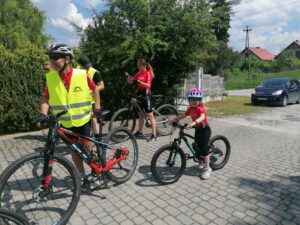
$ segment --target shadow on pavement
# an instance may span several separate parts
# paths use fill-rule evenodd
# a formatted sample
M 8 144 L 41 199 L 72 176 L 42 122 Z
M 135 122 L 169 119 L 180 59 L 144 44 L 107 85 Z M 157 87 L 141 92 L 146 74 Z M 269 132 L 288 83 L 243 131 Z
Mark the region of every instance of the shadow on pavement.
M 138 180 L 135 184 L 142 187 L 150 187 L 161 186 L 161 184 L 157 183 L 153 176 L 152 175 L 150 166 L 146 165 L 142 166 L 140 166 L 138 170 L 140 173 L 144 175 L 144 179 Z M 197 166 L 198 165 L 196 165 L 192 166 L 186 167 L 185 171 L 182 176 L 192 176 L 200 178 L 199 177 L 199 170 Z
M 46 138 L 45 136 L 39 135 L 26 135 L 22 136 L 15 137 L 12 139 L 18 139 L 16 140 L 20 139 L 27 140 L 31 140 L 45 142 Z
M 245 188 L 249 190 L 248 192 L 239 194 L 238 197 L 245 202 L 249 203 L 248 210 L 256 211 L 260 208 L 267 211 L 272 214 L 274 219 L 277 217 L 277 222 L 285 220 L 285 221 L 289 221 L 294 224 L 294 223 L 299 224 L 300 220 L 300 176 L 286 176 L 274 175 L 272 180 L 261 180 L 242 178 L 236 178 L 235 180 L 239 182 L 241 187 Z M 235 217 L 236 221 L 230 221 L 236 224 L 240 224 L 244 221 L 239 221 Z M 270 219 L 270 215 L 264 216 L 266 220 Z

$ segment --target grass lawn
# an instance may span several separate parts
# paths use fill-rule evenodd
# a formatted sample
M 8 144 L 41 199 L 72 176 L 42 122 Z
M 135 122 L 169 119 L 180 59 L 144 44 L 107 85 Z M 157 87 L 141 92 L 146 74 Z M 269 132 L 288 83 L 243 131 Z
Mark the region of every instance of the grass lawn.
M 248 114 L 258 112 L 269 110 L 271 109 L 270 107 L 262 106 L 252 106 L 250 97 L 246 97 L 228 96 L 222 101 L 215 101 L 206 103 L 205 106 L 207 113 L 208 116 L 212 116 L 216 117 L 234 115 Z
M 300 80 L 300 69 L 296 69 L 298 70 L 285 71 L 276 73 L 263 73 L 259 74 L 254 78 L 251 79 L 247 78 L 247 72 L 244 73 L 243 76 L 234 76 L 229 78 L 226 82 L 226 90 L 244 89 L 253 88 L 257 86 L 260 82 L 266 79 L 280 77 L 278 78 L 286 77 L 298 79 Z

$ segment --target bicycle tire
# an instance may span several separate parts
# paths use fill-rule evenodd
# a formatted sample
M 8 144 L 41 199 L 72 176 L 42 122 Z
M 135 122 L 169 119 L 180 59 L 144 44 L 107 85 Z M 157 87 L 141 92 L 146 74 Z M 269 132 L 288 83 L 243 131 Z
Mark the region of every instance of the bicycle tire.
M 177 182 L 184 172 L 186 167 L 186 157 L 182 149 L 180 148 L 176 149 L 172 144 L 168 144 L 163 146 L 156 151 L 153 156 L 151 162 L 151 171 L 153 176 L 157 182 L 164 185 L 169 184 L 171 184 Z M 178 161 L 174 162 L 172 162 L 170 166 L 170 159 L 174 158 L 175 156 L 175 160 L 180 159 L 181 164 L 178 163 Z M 174 170 L 174 175 L 170 175 L 172 171 L 172 174 Z M 165 155 L 165 159 L 161 157 Z M 179 165 L 176 168 L 175 165 Z M 175 155 L 177 151 L 177 155 L 173 156 Z M 169 172 L 166 170 L 170 170 Z M 179 158 L 178 156 L 179 153 Z
M 61 225 L 67 223 L 72 214 L 75 210 L 79 200 L 81 187 L 80 180 L 77 170 L 69 160 L 59 155 L 53 155 L 53 159 L 51 185 L 50 191 L 43 195 L 39 188 L 43 178 L 42 174 L 43 168 L 37 169 L 37 166 L 43 167 L 45 157 L 42 155 L 34 153 L 23 157 L 10 165 L 5 169 L 0 177 L 0 202 L 1 206 L 16 211 L 28 219 L 30 223 L 47 224 L 57 224 Z M 59 208 L 65 206 L 66 210 Z M 37 176 L 33 174 L 41 173 Z M 33 168 L 35 171 L 31 171 Z
M 2 208 L 0 208 L 0 224 L 3 225 L 30 225 L 28 221 L 27 221 L 25 217 L 24 217 L 18 213 L 14 211 Z
M 230 156 L 231 150 L 231 148 L 229 140 L 224 136 L 220 135 L 216 135 L 209 140 L 209 145 L 210 165 L 212 169 L 213 170 L 218 170 L 224 167 L 225 165 L 228 161 Z M 220 141 L 220 144 L 217 145 L 217 142 Z
M 136 124 L 136 118 L 134 113 L 131 109 L 127 108 L 123 108 L 121 109 L 120 109 L 116 112 L 113 115 L 110 121 L 109 126 L 109 131 L 113 130 L 113 128 L 119 127 L 123 127 L 127 128 L 132 132 L 133 132 Z
M 172 125 L 169 124 L 170 120 L 178 116 L 179 113 L 175 107 L 169 104 L 164 104 L 157 108 L 156 111 L 159 113 L 157 114 L 154 110 L 155 120 L 156 118 L 157 133 L 162 136 L 164 136 L 171 135 L 175 130 Z
M 120 152 L 116 151 L 116 148 L 123 148 L 129 150 L 129 153 L 125 159 L 114 165 L 111 169 L 106 172 L 106 174 L 110 180 L 117 184 L 121 184 L 130 179 L 134 172 L 137 166 L 138 158 L 138 146 L 133 134 L 129 129 L 122 127 L 118 127 L 111 130 L 108 134 L 105 139 L 105 143 L 109 145 L 108 147 L 103 147 L 102 156 L 102 162 L 105 168 L 111 158 L 116 158 L 120 157 Z M 127 136 L 122 138 L 116 139 L 116 136 Z

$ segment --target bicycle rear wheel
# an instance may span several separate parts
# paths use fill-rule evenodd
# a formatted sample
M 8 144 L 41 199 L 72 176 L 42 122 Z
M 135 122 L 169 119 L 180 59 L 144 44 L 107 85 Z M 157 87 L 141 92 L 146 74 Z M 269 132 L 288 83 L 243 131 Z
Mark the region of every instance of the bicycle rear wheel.
M 2 207 L 18 212 L 27 219 L 30 223 L 41 224 L 66 224 L 69 219 L 76 208 L 80 195 L 80 179 L 77 170 L 70 161 L 58 155 L 54 155 L 53 158 L 52 173 L 51 182 L 48 190 L 42 190 L 40 184 L 44 177 L 42 176 L 45 157 L 42 155 L 36 154 L 32 154 L 26 156 L 23 158 L 16 161 L 5 169 L 0 178 L 0 203 Z
M 228 140 L 225 136 L 219 135 L 215 135 L 217 136 L 212 137 L 209 142 L 209 147 L 210 165 L 213 171 L 214 170 L 218 170 L 224 167 L 225 165 L 228 161 L 230 156 L 231 148 L 230 144 Z
M 127 128 L 131 131 L 133 132 L 136 124 L 136 119 L 135 115 L 132 110 L 131 110 L 128 108 L 124 108 L 120 109 L 116 112 L 115 112 L 110 121 L 109 127 L 109 131 L 117 127 L 123 127 Z
M 119 127 L 112 130 L 106 137 L 105 141 L 108 145 L 107 147 L 103 147 L 102 153 L 103 163 L 104 167 L 108 165 L 117 160 L 121 160 L 110 168 L 106 173 L 110 180 L 117 184 L 123 183 L 129 179 L 133 174 L 136 168 L 138 160 L 138 148 L 137 143 L 132 133 L 129 129 L 123 127 Z M 116 137 L 123 137 L 117 140 Z M 126 157 L 125 155 L 128 151 L 128 155 Z M 121 159 L 124 157 L 123 161 Z
M 163 136 L 172 134 L 174 131 L 174 130 L 173 126 L 168 123 L 174 118 L 178 116 L 178 112 L 176 108 L 174 106 L 167 104 L 161 106 L 156 110 L 157 112 L 154 111 L 155 118 L 156 120 L 157 132 L 158 134 Z
M 179 148 L 178 150 L 176 149 L 171 145 L 165 145 L 158 149 L 153 156 L 151 162 L 151 171 L 153 176 L 158 183 L 163 184 L 171 184 L 176 182 L 183 174 L 185 170 L 186 166 L 186 158 L 184 152 Z
M 0 224 L 3 225 L 29 225 L 29 222 L 21 215 L 14 211 L 2 208 L 0 208 Z

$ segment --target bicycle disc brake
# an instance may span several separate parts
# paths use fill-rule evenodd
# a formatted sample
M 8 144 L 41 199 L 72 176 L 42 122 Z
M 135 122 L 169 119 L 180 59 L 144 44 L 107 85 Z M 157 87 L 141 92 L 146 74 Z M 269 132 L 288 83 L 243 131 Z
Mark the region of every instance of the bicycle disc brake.
M 53 194 L 53 190 L 52 185 L 48 185 L 50 186 L 46 189 L 41 185 L 33 192 L 33 198 L 37 203 L 44 202 L 50 199 L 50 195 Z

